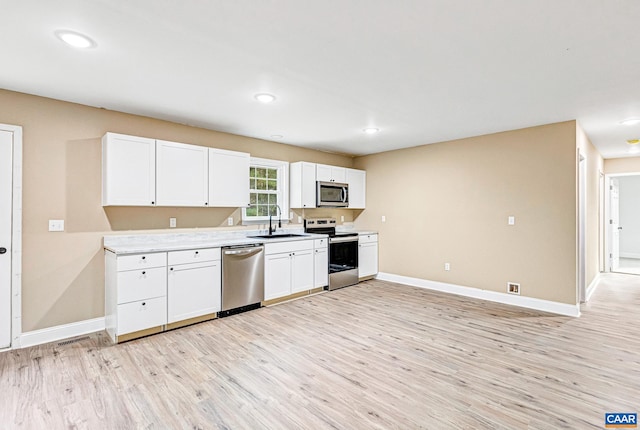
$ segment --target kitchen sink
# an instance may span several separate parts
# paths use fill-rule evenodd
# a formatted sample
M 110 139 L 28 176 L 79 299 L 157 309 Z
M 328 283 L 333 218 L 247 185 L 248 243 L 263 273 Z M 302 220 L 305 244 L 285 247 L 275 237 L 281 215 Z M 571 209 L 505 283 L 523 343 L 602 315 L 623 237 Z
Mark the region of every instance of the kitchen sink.
M 274 234 L 270 235 L 247 236 L 251 238 L 272 239 L 285 238 L 302 237 L 309 236 L 306 234 Z

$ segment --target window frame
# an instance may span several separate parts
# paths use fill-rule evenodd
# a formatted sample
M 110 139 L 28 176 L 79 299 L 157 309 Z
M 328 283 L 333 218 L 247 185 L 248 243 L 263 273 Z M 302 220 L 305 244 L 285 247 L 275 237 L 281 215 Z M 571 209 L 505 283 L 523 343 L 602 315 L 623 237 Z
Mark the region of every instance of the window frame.
M 280 160 L 267 159 L 256 157 L 251 157 L 249 167 L 276 169 L 278 170 L 277 179 L 277 190 L 279 205 L 282 213 L 281 220 L 285 223 L 289 221 L 289 162 Z M 263 224 L 269 220 L 269 216 L 246 216 L 246 208 L 242 208 L 242 225 Z M 277 219 L 279 214 L 276 214 L 273 218 Z M 247 171 L 247 176 L 251 173 Z

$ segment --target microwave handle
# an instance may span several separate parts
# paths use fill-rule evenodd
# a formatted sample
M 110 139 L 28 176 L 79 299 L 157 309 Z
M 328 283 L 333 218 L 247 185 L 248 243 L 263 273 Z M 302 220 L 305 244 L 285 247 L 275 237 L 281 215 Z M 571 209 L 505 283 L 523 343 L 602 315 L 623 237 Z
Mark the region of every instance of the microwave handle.
M 341 199 L 342 203 L 346 203 L 347 202 L 348 190 L 346 187 L 342 187 L 341 194 Z

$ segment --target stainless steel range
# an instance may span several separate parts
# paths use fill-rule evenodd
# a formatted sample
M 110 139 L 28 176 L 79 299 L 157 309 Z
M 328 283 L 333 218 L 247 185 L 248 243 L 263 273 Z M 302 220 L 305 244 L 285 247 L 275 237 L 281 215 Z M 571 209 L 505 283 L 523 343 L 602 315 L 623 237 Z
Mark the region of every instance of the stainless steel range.
M 305 232 L 310 233 L 325 234 L 329 235 L 329 290 L 333 290 L 358 283 L 358 233 L 350 233 L 336 232 L 336 219 L 332 218 L 314 218 L 312 219 L 305 219 L 304 223 L 305 227 Z

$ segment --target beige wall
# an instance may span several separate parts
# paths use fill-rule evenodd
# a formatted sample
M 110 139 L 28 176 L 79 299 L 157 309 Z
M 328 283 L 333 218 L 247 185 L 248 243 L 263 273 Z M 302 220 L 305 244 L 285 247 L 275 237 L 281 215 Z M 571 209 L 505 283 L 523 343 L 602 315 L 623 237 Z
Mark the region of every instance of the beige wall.
M 640 157 L 630 157 L 626 158 L 608 159 L 604 160 L 604 170 L 605 174 L 632 173 L 640 173 Z
M 367 208 L 356 220 L 357 227 L 374 229 L 380 232 L 380 271 L 395 274 L 500 292 L 505 292 L 507 281 L 521 282 L 521 295 L 571 304 L 576 304 L 576 191 L 576 121 L 561 123 L 382 153 L 356 158 L 355 167 L 367 170 Z M 511 215 L 516 216 L 516 226 L 508 226 L 506 218 Z M 444 271 L 444 262 L 451 263 L 451 272 Z M 386 223 L 380 221 L 384 214 Z
M 166 228 L 170 217 L 177 217 L 179 227 L 214 227 L 225 225 L 227 217 L 233 215 L 239 223 L 239 212 L 231 208 L 169 208 L 101 207 L 101 137 L 108 131 L 248 152 L 258 157 L 292 161 L 302 160 L 350 167 L 353 160 L 349 157 L 181 125 L 173 123 L 12 92 L 0 90 L 0 123 L 23 126 L 24 165 L 23 201 L 23 328 L 23 332 L 104 316 L 104 267 L 101 243 L 103 235 L 118 231 Z M 47 232 L 49 219 L 64 219 L 66 231 L 61 233 Z M 306 216 L 333 215 L 331 211 L 307 211 Z M 344 210 L 334 212 L 351 221 L 351 212 Z

